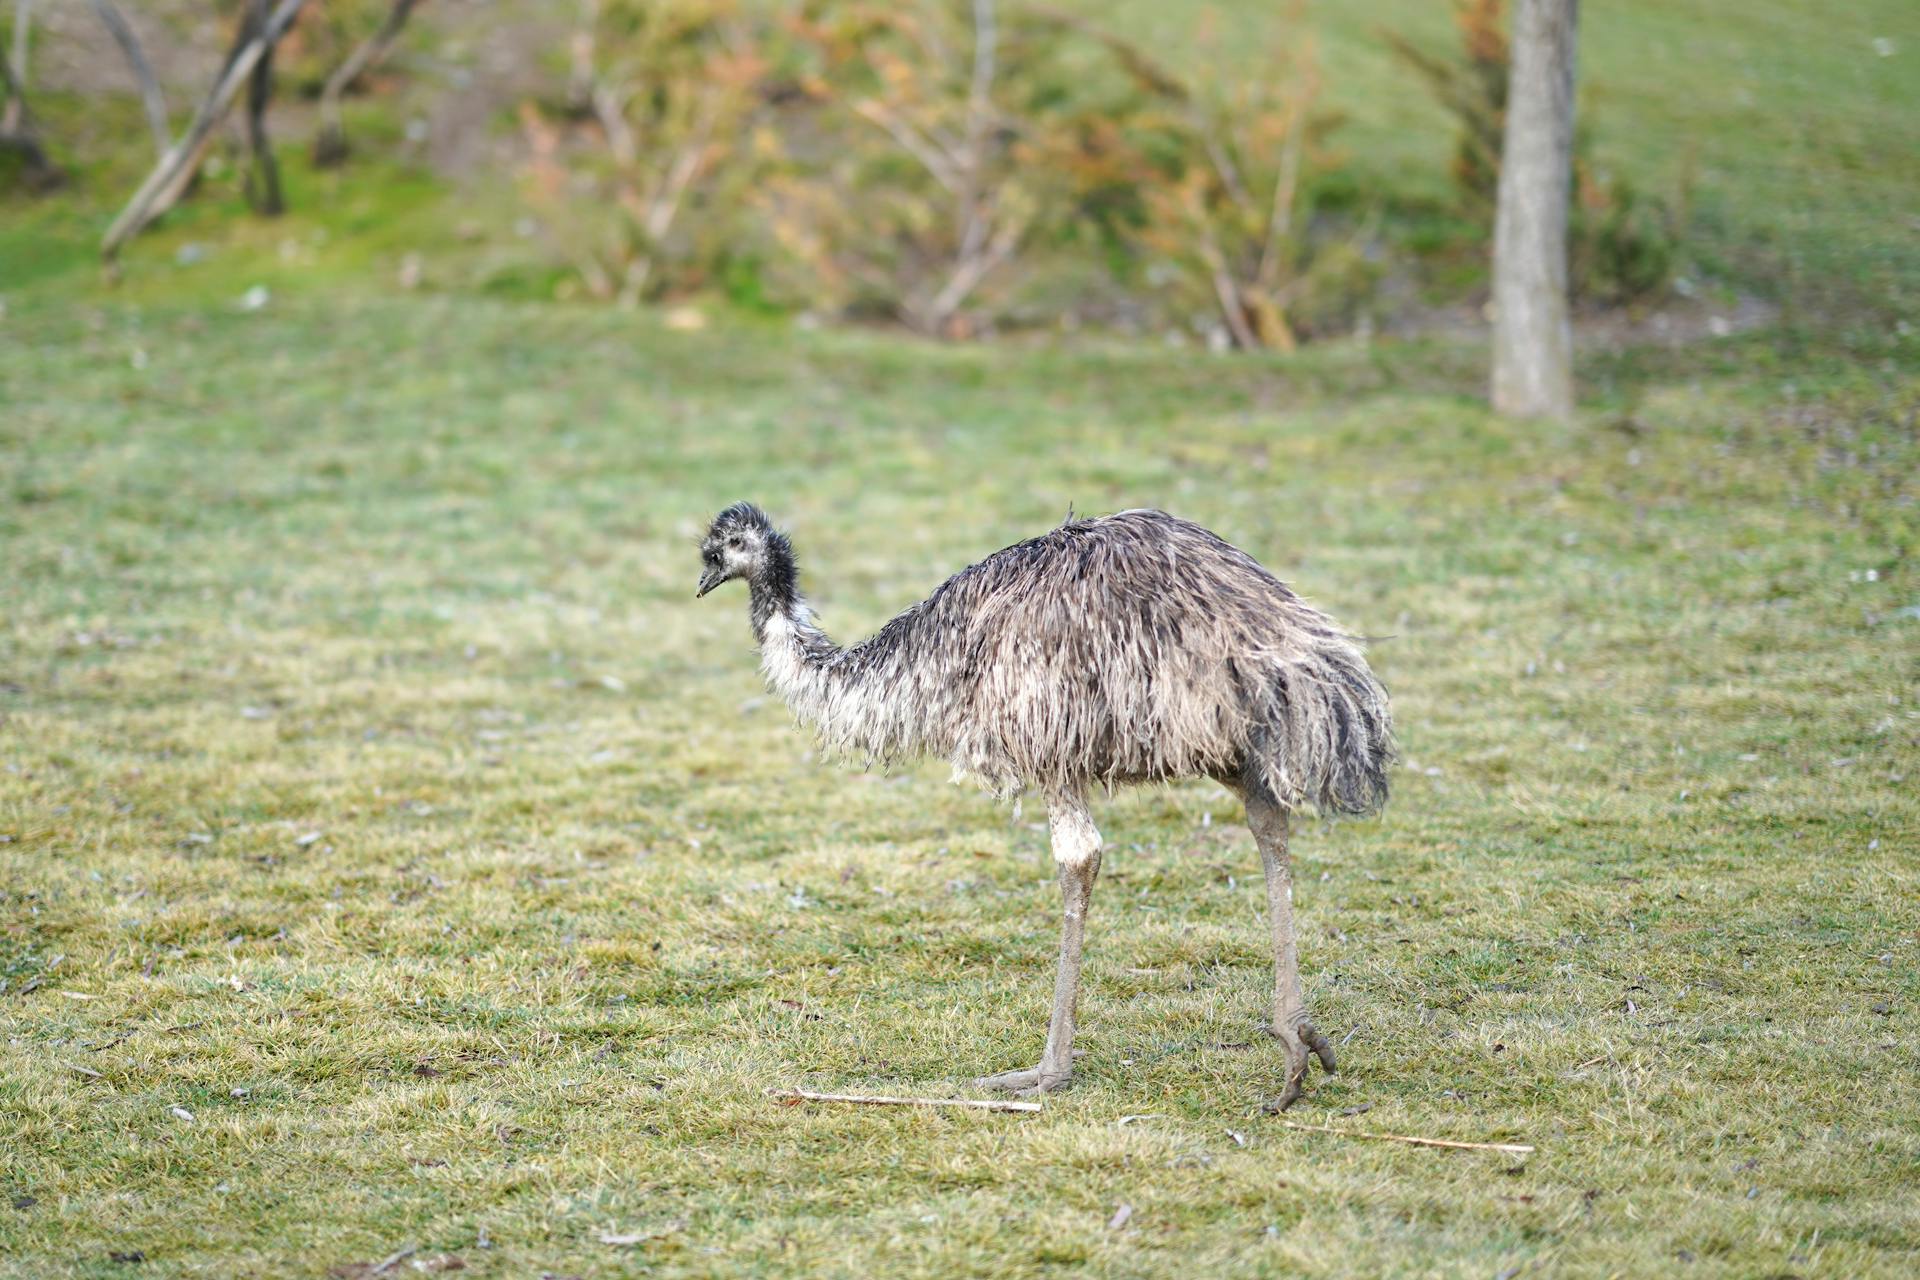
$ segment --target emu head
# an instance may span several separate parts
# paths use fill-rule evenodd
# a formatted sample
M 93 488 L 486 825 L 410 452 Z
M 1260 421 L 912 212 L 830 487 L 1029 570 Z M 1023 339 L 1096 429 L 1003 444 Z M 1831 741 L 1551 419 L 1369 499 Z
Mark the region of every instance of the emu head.
M 740 502 L 726 508 L 716 516 L 701 543 L 702 570 L 695 598 L 732 579 L 745 578 L 754 587 L 791 591 L 794 573 L 792 554 L 788 539 L 775 529 L 765 513 L 750 503 Z

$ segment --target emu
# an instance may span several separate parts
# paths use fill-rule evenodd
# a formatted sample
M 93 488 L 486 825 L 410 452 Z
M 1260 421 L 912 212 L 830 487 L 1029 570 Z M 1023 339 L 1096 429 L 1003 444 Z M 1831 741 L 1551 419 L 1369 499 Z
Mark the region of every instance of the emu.
M 1070 1085 L 1084 925 L 1101 859 L 1101 839 L 1087 806 L 1089 788 L 1208 776 L 1240 795 L 1263 862 L 1275 972 L 1269 1031 L 1283 1046 L 1287 1078 L 1278 1108 L 1299 1098 L 1312 1056 L 1333 1073 L 1333 1047 L 1309 1017 L 1299 985 L 1288 846 L 1288 814 L 1305 803 L 1325 814 L 1368 814 L 1384 804 L 1394 752 L 1389 699 L 1352 638 L 1244 552 L 1199 525 L 1150 509 L 1076 520 L 995 553 L 956 574 L 861 645 L 842 649 L 821 630 L 800 591 L 791 541 L 756 506 L 740 502 L 718 513 L 703 541 L 697 597 L 736 577 L 748 582 L 751 625 L 766 682 L 817 735 L 826 755 L 883 763 L 937 755 L 1002 798 L 1030 788 L 1044 795 L 1065 913 L 1053 1003 L 1043 1055 L 1036 1067 L 980 1077 L 977 1086 L 1034 1095 Z

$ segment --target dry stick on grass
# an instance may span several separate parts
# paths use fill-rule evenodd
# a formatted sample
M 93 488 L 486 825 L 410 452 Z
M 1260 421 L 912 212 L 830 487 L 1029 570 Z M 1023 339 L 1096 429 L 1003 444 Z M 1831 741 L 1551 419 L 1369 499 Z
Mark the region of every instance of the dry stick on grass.
M 1535 1149 L 1532 1145 L 1520 1144 L 1466 1142 L 1384 1133 L 1348 1130 L 1281 1119 L 1280 1123 L 1285 1127 L 1297 1130 L 1327 1133 L 1344 1137 L 1394 1141 L 1415 1145 L 1455 1149 L 1488 1150 L 1511 1154 L 1531 1154 Z
M 137 81 L 158 156 L 164 157 L 170 144 L 170 129 L 164 95 L 150 63 L 136 34 L 112 0 L 92 0 L 93 9 L 122 51 Z
M 168 208 L 190 180 L 216 126 L 268 50 L 288 31 L 306 0 L 282 0 L 266 22 L 264 29 L 236 48 L 183 136 L 168 150 L 106 233 L 102 247 L 102 256 L 111 262 L 122 245 Z
M 369 1269 L 368 1275 L 383 1275 L 389 1273 L 403 1261 L 418 1251 L 418 1245 L 406 1245 Z
M 322 124 L 314 145 L 314 163 L 321 167 L 337 166 L 345 160 L 348 150 L 341 113 L 341 98 L 359 77 L 386 60 L 418 0 L 396 0 L 377 32 L 354 49 L 326 81 L 320 96 L 318 110 Z
M 820 1093 L 796 1089 L 767 1089 L 766 1096 L 789 1105 L 796 1105 L 801 1102 L 811 1102 L 928 1107 L 951 1107 L 1002 1112 L 1037 1113 L 1043 1110 L 1042 1103 L 1001 1100 L 911 1098 L 875 1095 L 851 1095 Z

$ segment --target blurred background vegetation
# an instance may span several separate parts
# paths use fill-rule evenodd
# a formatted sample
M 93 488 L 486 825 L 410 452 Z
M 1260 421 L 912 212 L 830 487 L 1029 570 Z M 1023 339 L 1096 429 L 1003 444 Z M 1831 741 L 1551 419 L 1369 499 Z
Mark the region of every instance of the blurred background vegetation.
M 128 293 L 227 293 L 300 281 L 630 305 L 664 302 L 690 325 L 720 308 L 824 322 L 894 323 L 944 337 L 1094 328 L 1212 346 L 1284 348 L 1330 336 L 1471 331 L 1481 320 L 1507 56 L 1501 0 L 1199 5 L 822 0 L 433 1 L 406 6 L 394 50 L 336 89 L 345 102 L 330 138 L 319 99 L 352 52 L 396 15 L 389 0 L 315 0 L 278 48 L 268 122 L 289 205 L 280 219 L 246 214 L 251 159 L 238 109 L 218 129 L 196 185 L 121 264 Z M 1834 12 L 1787 0 L 1737 5 L 1628 0 L 1591 15 L 1583 34 L 1572 280 L 1582 323 L 1599 336 L 1688 337 L 1788 319 L 1882 330 L 1911 322 L 1920 293 L 1920 113 L 1912 109 L 1913 11 L 1901 0 L 1867 0 Z M 0 152 L 0 288 L 98 289 L 98 235 L 154 161 L 128 64 L 90 4 L 35 4 L 25 87 L 46 169 L 36 172 L 18 147 Z M 177 138 L 252 0 L 158 0 L 124 10 L 163 91 Z

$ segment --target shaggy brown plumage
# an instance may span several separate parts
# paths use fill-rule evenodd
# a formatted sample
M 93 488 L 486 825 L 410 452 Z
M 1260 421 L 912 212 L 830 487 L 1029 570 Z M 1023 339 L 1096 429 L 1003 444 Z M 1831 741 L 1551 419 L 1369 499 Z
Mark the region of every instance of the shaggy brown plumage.
M 1150 509 L 1069 521 L 1039 537 L 1006 548 L 956 574 L 865 642 L 841 649 L 819 629 L 798 590 L 790 545 L 758 509 L 743 504 L 721 513 L 706 543 L 710 557 L 724 555 L 733 536 L 756 558 L 752 617 L 769 684 L 834 754 L 887 763 L 921 754 L 941 757 L 999 794 L 1206 776 L 1263 788 L 1288 807 L 1310 802 L 1324 812 L 1368 813 L 1384 803 L 1393 751 L 1389 702 L 1354 640 L 1245 553 L 1196 524 Z

